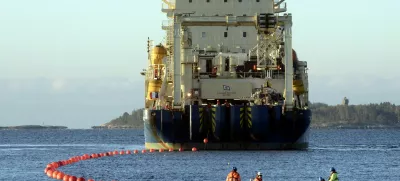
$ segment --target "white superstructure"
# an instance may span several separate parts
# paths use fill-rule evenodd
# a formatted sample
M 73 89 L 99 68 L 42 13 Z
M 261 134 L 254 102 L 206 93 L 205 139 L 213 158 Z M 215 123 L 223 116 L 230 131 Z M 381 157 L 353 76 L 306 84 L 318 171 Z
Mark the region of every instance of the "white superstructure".
M 275 2 L 271 0 L 162 0 L 162 11 L 167 14 L 168 20 L 162 23 L 162 27 L 166 32 L 166 42 L 160 47 L 165 47 L 166 55 L 162 57 L 162 63 L 150 63 L 149 67 L 143 75 L 146 75 L 146 108 L 153 108 L 157 109 L 167 107 L 178 109 L 191 104 L 208 104 L 218 100 L 225 101 L 235 104 L 245 103 L 256 104 L 281 104 L 279 95 L 285 97 L 285 108 L 290 110 L 294 107 L 305 107 L 308 103 L 308 88 L 307 65 L 306 61 L 298 61 L 292 50 L 292 34 L 291 30 L 292 22 L 291 14 L 281 14 L 287 10 L 284 1 Z

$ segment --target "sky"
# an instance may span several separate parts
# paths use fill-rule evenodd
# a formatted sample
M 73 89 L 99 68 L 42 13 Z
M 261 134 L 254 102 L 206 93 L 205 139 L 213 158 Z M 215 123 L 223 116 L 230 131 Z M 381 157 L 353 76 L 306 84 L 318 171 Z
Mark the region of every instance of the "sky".
M 134 0 L 34 0 L 2 0 L 0 6 L 0 126 L 7 126 L 31 124 L 64 125 L 70 128 L 87 128 L 105 123 L 127 112 L 143 107 L 144 99 L 144 81 L 139 72 L 147 66 L 147 36 L 157 43 L 162 41 L 164 33 L 161 28 L 162 21 L 167 19 L 161 11 L 161 0 L 138 1 Z M 398 50 L 400 39 L 398 35 L 400 29 L 398 9 L 400 1 L 394 0 L 371 1 L 359 0 L 348 1 L 342 0 L 329 1 L 311 0 L 287 0 L 289 12 L 293 14 L 293 46 L 300 59 L 308 61 L 310 88 L 310 101 L 315 102 L 324 102 L 332 105 L 339 104 L 344 96 L 350 98 L 350 104 L 363 104 L 385 102 L 400 104 L 400 98 L 397 94 L 400 90 L 399 76 L 400 57 Z

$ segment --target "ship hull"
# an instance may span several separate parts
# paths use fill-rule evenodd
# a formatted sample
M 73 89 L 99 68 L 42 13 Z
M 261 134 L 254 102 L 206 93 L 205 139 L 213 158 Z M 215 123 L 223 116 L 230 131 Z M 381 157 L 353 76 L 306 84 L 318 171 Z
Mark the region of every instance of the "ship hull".
M 144 109 L 144 125 L 145 145 L 146 149 L 191 149 L 195 146 L 197 149 L 218 150 L 299 150 L 308 149 L 308 132 L 311 119 L 311 110 L 306 110 L 282 111 L 282 106 L 274 106 L 272 107 L 264 105 L 252 106 L 220 106 L 212 107 L 192 105 L 185 107 L 185 111 L 158 110 Z M 206 137 L 208 142 L 204 143 Z

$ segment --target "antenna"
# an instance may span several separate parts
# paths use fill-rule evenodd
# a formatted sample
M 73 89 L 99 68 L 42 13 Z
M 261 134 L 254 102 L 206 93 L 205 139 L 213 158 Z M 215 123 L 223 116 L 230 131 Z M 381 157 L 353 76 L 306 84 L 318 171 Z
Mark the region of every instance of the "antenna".
M 147 45 L 148 59 L 150 59 L 150 39 L 148 36 Z
M 281 4 L 286 0 L 280 0 L 280 1 L 274 4 L 274 6 L 280 6 L 280 4 Z

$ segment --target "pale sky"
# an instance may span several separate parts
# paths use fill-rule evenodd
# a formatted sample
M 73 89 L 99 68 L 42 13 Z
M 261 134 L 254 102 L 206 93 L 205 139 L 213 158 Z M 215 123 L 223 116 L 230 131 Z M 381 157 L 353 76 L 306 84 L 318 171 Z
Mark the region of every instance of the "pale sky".
M 161 22 L 167 18 L 161 11 L 161 0 L 155 0 L 33 0 L 0 0 L 0 126 L 31 124 L 40 124 L 65 125 L 71 128 L 87 128 L 107 122 L 123 113 L 143 106 L 143 77 L 138 74 L 147 64 L 146 42 L 148 37 L 160 43 L 165 33 L 161 29 Z M 378 103 L 386 100 L 400 105 L 400 98 L 397 94 L 400 90 L 400 74 L 398 70 L 400 59 L 399 48 L 400 16 L 398 12 L 400 1 L 394 0 L 369 1 L 365 0 L 338 0 L 332 1 L 310 0 L 287 0 L 289 12 L 293 14 L 294 19 L 293 34 L 293 45 L 300 59 L 308 61 L 310 85 L 310 101 L 315 102 L 324 102 L 330 104 L 338 104 L 345 95 L 349 98 L 351 104 Z

